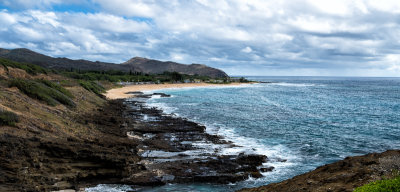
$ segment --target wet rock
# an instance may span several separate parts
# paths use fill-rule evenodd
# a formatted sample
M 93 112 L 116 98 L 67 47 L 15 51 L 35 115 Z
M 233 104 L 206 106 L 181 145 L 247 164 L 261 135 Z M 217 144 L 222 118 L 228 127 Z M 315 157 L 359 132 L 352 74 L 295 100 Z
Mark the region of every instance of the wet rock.
M 164 93 L 153 93 L 153 95 L 159 95 L 161 97 L 170 97 L 172 96 Z
M 275 167 L 272 166 L 268 167 L 260 168 L 260 171 L 263 172 L 270 172 L 274 170 L 274 168 Z
M 145 93 L 141 92 L 135 91 L 133 92 L 126 92 L 126 94 L 140 95 L 143 95 Z
M 400 169 L 400 150 L 390 150 L 382 153 L 373 153 L 362 156 L 348 157 L 343 160 L 316 168 L 315 170 L 309 172 L 278 183 L 274 183 L 256 188 L 239 190 L 244 192 L 267 191 L 286 192 L 309 191 L 345 191 L 352 192 L 355 188 L 371 182 L 385 178 L 392 178 L 395 176 L 392 171 Z

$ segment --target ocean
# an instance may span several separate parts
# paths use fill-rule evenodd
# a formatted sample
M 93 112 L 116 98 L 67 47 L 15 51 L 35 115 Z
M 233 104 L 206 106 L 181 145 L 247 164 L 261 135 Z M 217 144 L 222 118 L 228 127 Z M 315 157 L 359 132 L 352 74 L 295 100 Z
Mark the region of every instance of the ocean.
M 162 108 L 166 113 L 186 118 L 206 126 L 209 133 L 220 135 L 240 146 L 221 152 L 225 154 L 236 154 L 242 152 L 262 154 L 267 155 L 269 160 L 265 165 L 275 167 L 274 171 L 265 173 L 262 179 L 253 179 L 229 185 L 197 184 L 171 184 L 159 187 L 141 189 L 140 191 L 231 191 L 243 188 L 254 187 L 284 180 L 312 170 L 322 165 L 340 160 L 348 156 L 362 155 L 373 152 L 382 152 L 389 149 L 400 149 L 400 78 L 335 77 L 246 77 L 249 79 L 271 83 L 250 84 L 228 87 L 214 87 L 171 89 L 154 91 L 173 95 L 168 98 L 155 97 L 147 101 L 149 106 Z M 129 186 L 109 185 L 99 185 L 86 191 L 122 191 L 129 190 Z

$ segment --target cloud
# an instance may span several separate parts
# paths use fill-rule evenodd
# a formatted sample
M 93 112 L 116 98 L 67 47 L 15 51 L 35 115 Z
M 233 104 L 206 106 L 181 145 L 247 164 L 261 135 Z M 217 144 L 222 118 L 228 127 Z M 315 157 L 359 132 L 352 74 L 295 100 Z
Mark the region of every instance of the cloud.
M 148 24 L 144 22 L 139 22 L 132 20 L 125 19 L 125 18 L 109 14 L 101 13 L 92 14 L 90 13 L 86 14 L 82 13 L 68 13 L 63 16 L 63 20 L 68 23 L 82 28 L 100 31 L 104 32 L 125 33 L 134 33 L 145 32 L 149 30 L 150 28 Z
M 156 3 L 156 1 L 148 0 L 115 0 L 109 1 L 111 0 L 95 0 L 93 1 L 99 4 L 100 4 L 103 9 L 114 14 L 118 15 L 122 15 L 132 17 L 132 16 L 143 17 L 153 17 L 157 15 L 158 7 Z
M 146 41 L 144 40 L 138 40 L 138 42 L 131 42 L 133 37 L 138 34 L 148 31 L 150 28 L 147 23 L 138 21 L 130 20 L 118 16 L 102 13 L 95 14 L 87 13 L 58 13 L 46 11 L 33 10 L 29 10 L 22 12 L 12 13 L 4 10 L 0 12 L 1 17 L 0 22 L 0 26 L 5 26 L 4 30 L 0 30 L 0 45 L 6 48 L 10 48 L 23 47 L 32 48 L 37 51 L 54 56 L 59 56 L 77 58 L 101 58 L 96 56 L 103 55 L 103 59 L 107 61 L 123 61 L 122 59 L 116 60 L 117 55 L 124 55 L 124 60 L 127 56 L 123 54 L 140 53 L 134 49 L 140 49 Z M 105 56 L 113 54 L 113 58 Z
M 16 9 L 31 8 L 42 8 L 49 7 L 52 5 L 56 4 L 60 4 L 64 1 L 60 0 L 3 0 L 0 4 L 2 4 L 2 5 Z M 74 2 L 76 0 L 73 0 L 70 2 Z
M 230 74 L 244 73 L 250 75 L 309 75 L 316 74 L 339 75 L 371 75 L 375 70 L 377 75 L 399 76 L 400 34 L 400 22 L 397 18 L 400 14 L 400 2 L 392 0 L 375 1 L 371 0 L 356 0 L 352 1 L 340 0 L 329 2 L 313 0 L 292 0 L 288 1 L 272 0 L 254 0 L 250 1 L 236 0 L 190 0 L 186 1 L 170 0 L 101 0 L 79 1 L 41 0 L 35 1 L 19 0 L 13 1 L 5 0 L 1 4 L 11 9 L 0 11 L 0 45 L 10 48 L 23 46 L 55 56 L 64 56 L 76 58 L 97 59 L 114 62 L 122 62 L 134 56 L 140 56 L 163 60 L 172 60 L 184 63 L 203 63 L 226 70 Z M 94 11 L 74 11 L 56 12 L 53 7 L 67 6 L 71 4 L 95 7 Z M 246 70 L 238 70 L 245 66 Z M 16 9 L 19 5 L 24 8 Z
M 251 48 L 247 46 L 248 47 L 243 48 L 241 51 L 245 53 L 251 53 L 252 51 L 252 49 Z

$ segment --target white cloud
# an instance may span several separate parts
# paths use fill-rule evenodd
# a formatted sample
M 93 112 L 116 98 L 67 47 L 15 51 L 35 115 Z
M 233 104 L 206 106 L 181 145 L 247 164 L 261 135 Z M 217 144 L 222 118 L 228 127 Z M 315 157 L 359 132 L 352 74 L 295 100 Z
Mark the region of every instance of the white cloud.
M 13 24 L 17 22 L 16 19 L 12 15 L 5 11 L 1 11 L 0 14 L 0 25 L 1 23 L 4 27 L 8 27 L 6 26 Z
M 352 1 L 344 0 L 324 1 L 318 0 L 307 0 L 308 3 L 319 11 L 323 13 L 328 14 L 344 16 L 352 14 L 353 10 L 351 6 L 351 5 L 353 2 Z
M 247 46 L 248 47 L 243 48 L 241 51 L 245 53 L 251 53 L 252 51 L 252 49 L 251 48 Z
M 15 8 L 39 8 L 48 7 L 51 5 L 56 4 L 60 4 L 64 1 L 60 0 L 2 0 L 4 1 L 0 3 L 3 4 L 3 5 Z
M 396 0 L 382 0 L 378 1 L 374 0 L 367 0 L 366 3 L 371 9 L 380 10 L 378 11 L 393 13 L 400 13 L 400 2 Z
M 74 14 L 67 14 L 63 15 L 63 19 L 69 23 L 84 28 L 102 31 L 114 32 L 119 33 L 133 33 L 144 32 L 150 29 L 147 23 L 125 19 L 125 18 L 109 14 L 100 13 L 94 14 L 89 13 L 85 14 L 79 13 L 81 14 L 72 13 Z
M 370 74 L 375 70 L 381 75 L 386 70 L 391 76 L 398 68 L 398 45 L 400 41 L 400 22 L 396 19 L 400 11 L 400 2 L 396 1 L 352 0 L 323 1 L 311 0 L 267 0 L 190 0 L 186 1 L 170 0 L 98 0 L 84 1 L 95 7 L 96 13 L 68 12 L 53 12 L 51 5 L 62 5 L 65 1 L 56 0 L 18 1 L 4 0 L 2 4 L 13 8 L 25 2 L 27 10 L 19 11 L 0 11 L 0 44 L 5 47 L 28 46 L 52 55 L 121 62 L 135 56 L 143 56 L 163 60 L 173 60 L 185 63 L 203 63 L 233 71 L 232 66 L 242 66 L 245 62 L 248 67 L 247 74 L 286 70 L 290 73 L 318 74 L 318 71 L 331 70 L 335 73 L 361 69 Z M 81 1 L 68 2 L 78 5 Z
M 146 17 L 153 17 L 157 15 L 158 5 L 157 7 L 156 1 L 148 0 L 111 0 L 113 1 L 107 0 L 95 0 L 93 1 L 99 4 L 106 10 L 114 14 L 119 15 L 131 16 Z
M 57 21 L 58 19 L 57 15 L 53 12 L 49 12 L 35 11 L 30 11 L 28 14 L 35 20 L 40 24 L 49 24 L 53 26 L 53 27 L 57 27 L 61 24 Z
M 5 42 L 10 41 L 13 43 L 2 43 L 4 48 L 12 48 L 21 47 L 34 48 L 35 50 L 55 56 L 66 56 L 71 55 L 75 58 L 79 56 L 86 58 L 97 58 L 93 55 L 121 54 L 123 52 L 135 52 L 133 50 L 140 48 L 139 43 L 126 42 L 126 39 L 117 40 L 113 39 L 125 33 L 128 37 L 151 29 L 146 22 L 140 22 L 109 14 L 101 13 L 94 14 L 88 13 L 58 13 L 46 11 L 33 10 L 29 10 L 24 12 L 12 13 L 5 11 L 0 11 L 0 26 L 5 26 L 4 30 L 0 30 L 4 34 L 0 35 L 0 42 Z M 107 57 L 108 61 L 115 60 L 115 58 Z M 127 51 L 127 47 L 132 51 Z M 145 39 L 142 43 L 146 43 Z
M 386 55 L 384 59 L 387 61 L 388 67 L 387 69 L 391 71 L 393 71 L 400 72 L 400 54 L 390 54 Z
M 38 31 L 29 27 L 26 27 L 22 25 L 16 25 L 13 29 L 16 34 L 17 35 L 21 38 L 27 41 L 42 41 L 46 38 L 45 37 L 41 31 Z
M 170 56 L 171 60 L 174 61 L 180 61 L 184 60 L 184 56 L 185 58 L 184 54 L 178 53 L 171 53 Z

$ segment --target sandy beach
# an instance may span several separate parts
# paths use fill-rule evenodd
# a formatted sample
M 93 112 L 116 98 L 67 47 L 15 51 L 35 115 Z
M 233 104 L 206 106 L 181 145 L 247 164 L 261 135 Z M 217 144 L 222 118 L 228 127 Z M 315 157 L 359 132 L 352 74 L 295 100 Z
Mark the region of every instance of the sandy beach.
M 161 89 L 176 88 L 200 87 L 210 87 L 231 86 L 235 86 L 243 84 L 243 83 L 220 84 L 199 83 L 186 83 L 182 84 L 155 84 L 135 85 L 129 85 L 119 88 L 111 89 L 107 91 L 104 95 L 109 99 L 120 99 L 132 97 L 132 94 L 127 94 L 128 92 L 145 91 L 157 90 Z

